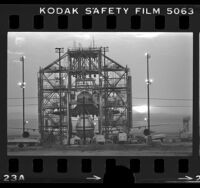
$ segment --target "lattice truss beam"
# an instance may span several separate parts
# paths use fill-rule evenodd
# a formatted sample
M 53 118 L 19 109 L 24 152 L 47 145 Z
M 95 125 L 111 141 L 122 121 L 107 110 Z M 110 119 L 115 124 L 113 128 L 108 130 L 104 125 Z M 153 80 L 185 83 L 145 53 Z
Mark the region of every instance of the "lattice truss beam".
M 127 131 L 132 122 L 131 85 L 131 78 L 129 75 L 129 69 L 126 67 L 121 65 L 109 57 L 105 55 L 105 48 L 78 48 L 76 49 L 68 49 L 68 51 L 61 56 L 60 61 L 58 59 L 39 71 L 38 76 L 38 92 L 39 104 L 38 108 L 39 114 L 39 123 L 41 135 L 45 133 L 59 132 L 61 128 L 63 131 L 62 136 L 69 135 L 70 125 L 72 126 L 71 117 L 75 117 L 81 115 L 80 108 L 77 110 L 80 105 L 77 97 L 83 92 L 87 92 L 91 94 L 92 98 L 93 107 L 88 102 L 84 103 L 88 115 L 96 115 L 98 118 L 98 130 L 103 134 L 111 134 L 113 128 L 119 128 Z M 97 113 L 92 114 L 93 109 L 97 109 Z M 62 127 L 60 124 L 60 119 L 62 119 Z M 74 131 L 71 126 L 71 133 Z M 61 80 L 59 76 L 59 75 L 61 75 Z

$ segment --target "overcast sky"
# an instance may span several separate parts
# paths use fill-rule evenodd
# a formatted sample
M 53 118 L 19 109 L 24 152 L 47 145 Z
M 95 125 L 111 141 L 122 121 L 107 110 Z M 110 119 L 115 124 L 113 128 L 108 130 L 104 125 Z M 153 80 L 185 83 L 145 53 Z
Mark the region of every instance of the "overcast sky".
M 22 92 L 17 84 L 21 79 L 21 64 L 19 61 L 20 56 L 25 55 L 25 79 L 27 84 L 26 91 L 26 97 L 37 97 L 37 73 L 40 66 L 43 67 L 55 60 L 59 56 L 55 52 L 55 47 L 62 47 L 66 50 L 71 47 L 76 43 L 77 47 L 79 43 L 84 47 L 90 46 L 94 37 L 96 47 L 105 46 L 109 46 L 108 56 L 124 66 L 127 65 L 130 69 L 132 77 L 132 91 L 133 99 L 134 113 L 138 113 L 137 106 L 141 106 L 146 105 L 146 99 L 137 99 L 146 97 L 146 86 L 145 82 L 146 76 L 146 59 L 144 55 L 146 51 L 151 54 L 150 65 L 150 76 L 154 81 L 150 88 L 150 96 L 153 98 L 159 98 L 164 100 L 151 100 L 151 113 L 171 113 L 183 116 L 192 114 L 192 67 L 193 62 L 192 53 L 192 33 L 144 33 L 122 32 L 99 33 L 61 32 L 57 33 L 49 32 L 8 32 L 8 99 L 8 119 L 21 117 L 22 106 L 12 107 L 12 105 L 21 105 L 23 101 L 9 98 L 21 98 Z M 29 117 L 37 117 L 37 103 L 37 98 L 26 99 L 26 104 L 34 104 L 26 107 L 26 115 Z M 186 99 L 184 100 L 165 100 L 166 99 Z

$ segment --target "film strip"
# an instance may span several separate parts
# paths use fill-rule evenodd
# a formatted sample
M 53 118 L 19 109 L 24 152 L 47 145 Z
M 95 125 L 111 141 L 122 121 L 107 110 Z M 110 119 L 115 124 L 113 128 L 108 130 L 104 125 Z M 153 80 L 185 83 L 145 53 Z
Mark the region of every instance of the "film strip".
M 175 183 L 200 182 L 199 159 L 199 35 L 200 27 L 198 23 L 200 11 L 199 6 L 163 5 L 71 5 L 0 5 L 0 21 L 1 25 L 0 34 L 1 56 L 0 73 L 2 82 L 1 89 L 0 163 L 0 183 L 30 183 L 34 182 L 47 183 L 105 183 L 109 182 L 150 183 Z M 149 72 L 155 76 L 155 87 L 149 88 L 152 81 L 147 74 L 146 85 L 142 77 L 146 78 L 146 60 L 153 61 L 159 63 Z M 160 66 L 159 62 L 167 62 L 169 58 L 169 66 L 175 66 L 168 69 L 165 65 Z M 155 96 L 146 96 L 149 89 Z M 106 47 L 101 46 L 109 46 L 111 52 L 107 52 Z M 176 80 L 179 85 L 171 87 Z M 17 84 L 16 79 L 21 79 L 22 75 L 22 81 Z M 132 75 L 132 83 L 127 79 Z M 21 98 L 21 90 L 26 92 Z M 141 60 L 145 66 L 140 68 Z M 165 86 L 158 80 L 163 79 Z M 116 58 L 122 63 L 112 60 Z M 127 66 L 123 61 L 130 62 Z M 192 133 L 186 130 L 192 128 Z M 123 101 L 119 105 L 116 101 Z M 138 130 L 143 133 L 137 135 Z M 145 49 L 148 53 L 144 56 Z M 67 143 L 63 144 L 66 137 Z M 166 100 L 166 103 L 158 103 Z M 135 48 L 131 41 L 136 44 Z M 97 96 L 95 104 L 95 93 Z M 171 129 L 171 125 L 176 128 Z M 55 55 L 54 48 L 57 50 Z M 163 88 L 164 93 L 160 92 Z M 168 75 L 169 79 L 164 77 Z

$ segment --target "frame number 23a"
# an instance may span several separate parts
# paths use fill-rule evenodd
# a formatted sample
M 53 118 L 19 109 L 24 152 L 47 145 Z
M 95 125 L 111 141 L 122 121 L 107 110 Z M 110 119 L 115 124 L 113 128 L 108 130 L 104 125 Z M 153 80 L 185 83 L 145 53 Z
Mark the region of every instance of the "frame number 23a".
M 3 176 L 3 181 L 6 182 L 14 182 L 25 181 L 25 179 L 24 175 L 20 174 L 22 175 L 11 174 L 11 175 L 6 174 L 4 175 Z

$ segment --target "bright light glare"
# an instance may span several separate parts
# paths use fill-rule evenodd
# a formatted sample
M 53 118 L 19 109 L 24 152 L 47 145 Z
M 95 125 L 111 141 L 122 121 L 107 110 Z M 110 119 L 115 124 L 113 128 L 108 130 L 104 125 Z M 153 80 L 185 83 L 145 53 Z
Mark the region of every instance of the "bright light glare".
M 20 61 L 26 60 L 24 59 L 27 57 L 23 56 L 21 58 L 20 56 Z
M 149 58 L 152 56 L 148 53 L 145 53 L 145 55 L 148 59 Z
M 139 113 L 146 113 L 147 111 L 147 106 L 146 105 L 142 105 L 140 106 L 135 106 L 134 105 L 133 110 Z
M 149 39 L 157 37 L 161 35 L 161 33 L 155 32 L 142 32 L 140 33 L 133 33 L 134 36 L 140 38 L 151 38 Z
M 145 79 L 146 84 L 151 84 L 155 81 L 153 79 L 149 79 L 149 82 L 148 79 Z
M 25 88 L 26 84 L 26 82 L 19 82 L 16 84 L 22 88 Z
M 17 85 L 22 86 L 22 83 L 20 82 L 18 82 Z

